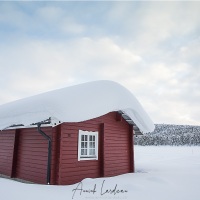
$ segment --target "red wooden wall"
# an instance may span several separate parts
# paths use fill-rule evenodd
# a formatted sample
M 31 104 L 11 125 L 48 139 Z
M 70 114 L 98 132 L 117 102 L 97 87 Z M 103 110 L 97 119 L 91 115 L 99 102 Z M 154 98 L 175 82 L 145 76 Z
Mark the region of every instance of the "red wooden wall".
M 65 123 L 61 125 L 61 136 L 60 153 L 59 174 L 59 179 L 58 184 L 72 184 L 78 182 L 87 177 L 89 177 L 94 178 L 99 177 L 100 172 L 99 171 L 99 160 L 94 160 L 78 161 L 78 134 L 79 130 L 96 131 L 100 131 L 100 125 L 94 120 L 90 120 L 90 121 L 79 123 Z
M 91 120 L 77 123 L 63 123 L 61 126 L 61 139 L 60 150 L 59 169 L 59 173 L 58 177 L 57 184 L 71 184 L 76 183 L 87 177 L 93 178 L 107 176 L 119 175 L 124 173 L 133 172 L 133 167 L 131 156 L 134 156 L 131 152 L 133 147 L 130 141 L 130 135 L 134 134 L 130 130 L 130 125 L 122 118 L 119 120 L 116 112 L 113 112 Z M 94 131 L 98 131 L 99 137 L 99 160 L 86 160 L 78 161 L 78 134 L 79 130 Z
M 64 123 L 53 128 L 42 128 L 43 131 L 52 138 L 52 153 L 51 176 L 51 184 L 57 184 L 61 185 L 77 183 L 78 182 L 85 178 L 93 178 L 117 175 L 134 171 L 133 164 L 133 131 L 131 126 L 122 118 L 116 112 L 112 112 L 100 117 L 82 122 L 76 123 Z M 46 139 L 38 133 L 37 128 L 32 128 L 26 129 L 9 130 L 0 132 L 0 173 L 3 174 L 37 183 L 46 184 L 47 162 L 47 158 L 48 144 Z M 99 137 L 99 155 L 98 160 L 86 160 L 78 161 L 78 134 L 79 130 L 94 131 L 98 131 Z
M 1 132 L 0 133 L 0 174 L 5 174 L 3 175 L 11 176 L 12 170 L 13 154 L 15 138 L 15 130 L 9 130 Z
M 48 145 L 47 141 L 44 137 L 39 134 L 36 128 L 29 128 L 31 129 L 26 129 L 8 130 L 0 132 L 0 173 L 8 176 L 13 178 L 17 178 L 37 183 L 46 184 L 47 164 L 47 157 Z M 51 136 L 52 128 L 48 127 L 49 128 L 42 128 L 47 135 Z
M 48 145 L 47 141 L 43 136 L 39 134 L 36 128 L 32 128 L 30 129 L 21 129 L 19 133 L 17 154 L 16 157 L 15 170 L 16 170 L 14 175 L 12 176 L 22 179 L 27 180 L 33 182 L 46 184 L 47 159 L 48 149 Z M 51 134 L 52 128 L 44 128 L 42 129 L 47 135 L 51 136 Z
M 129 142 L 130 144 L 129 138 L 130 140 L 129 131 L 129 125 L 125 120 L 117 121 L 114 120 L 114 113 L 112 113 L 113 117 L 109 120 L 108 115 L 106 121 L 106 122 L 104 126 L 104 176 L 113 176 L 125 173 L 130 172 L 130 164 L 131 166 L 130 159 L 131 156 L 130 151 L 130 147 Z

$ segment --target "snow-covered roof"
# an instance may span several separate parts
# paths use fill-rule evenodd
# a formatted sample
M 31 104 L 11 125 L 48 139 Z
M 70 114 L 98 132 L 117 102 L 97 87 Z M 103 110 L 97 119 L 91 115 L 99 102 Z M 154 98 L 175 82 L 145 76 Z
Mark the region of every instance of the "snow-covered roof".
M 87 120 L 98 117 L 113 111 L 119 111 L 129 117 L 143 133 L 154 131 L 154 124 L 132 93 L 118 83 L 110 81 L 94 81 L 96 82 L 91 82 L 73 86 L 55 90 L 34 96 L 1 105 L 0 108 L 0 131 L 14 125 L 22 125 L 26 127 L 39 122 L 49 119 L 48 118 L 62 122 L 78 122 Z M 54 126 L 53 122 L 51 125 Z

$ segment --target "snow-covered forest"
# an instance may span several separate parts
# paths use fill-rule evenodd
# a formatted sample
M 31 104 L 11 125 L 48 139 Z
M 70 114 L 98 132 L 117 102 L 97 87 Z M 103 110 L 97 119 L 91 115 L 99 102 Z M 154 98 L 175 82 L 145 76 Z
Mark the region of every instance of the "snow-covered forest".
M 179 125 L 159 124 L 155 124 L 155 129 L 153 132 L 145 134 L 141 136 L 135 136 L 134 138 L 134 142 L 136 145 L 140 145 L 144 146 L 149 145 L 170 145 L 174 146 L 185 145 L 196 145 L 200 146 L 200 126 Z

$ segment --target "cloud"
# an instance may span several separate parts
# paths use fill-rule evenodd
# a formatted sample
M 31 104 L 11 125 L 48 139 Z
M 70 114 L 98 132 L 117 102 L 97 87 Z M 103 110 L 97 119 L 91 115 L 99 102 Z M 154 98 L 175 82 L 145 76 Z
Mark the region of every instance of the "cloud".
M 64 16 L 65 16 L 65 14 L 62 8 L 60 7 L 56 7 L 52 5 L 48 6 L 47 5 L 45 6 L 39 7 L 36 11 L 36 15 L 37 15 L 39 19 L 43 20 L 49 23 L 51 22 L 53 23 L 58 21 L 58 20 Z
M 7 86 L 13 90 L 17 90 L 21 93 L 27 90 L 27 94 L 32 94 L 53 87 L 58 87 L 63 84 L 66 84 L 73 80 L 80 80 L 84 81 L 98 79 L 117 79 L 121 77 L 121 79 L 126 78 L 130 73 L 131 68 L 133 66 L 141 61 L 141 57 L 133 53 L 127 49 L 123 49 L 108 38 L 101 38 L 98 40 L 94 40 L 90 38 L 81 38 L 76 40 L 61 42 L 33 40 L 26 40 L 16 43 L 9 47 L 5 47 L 0 48 L 1 71 L 4 71 L 7 77 L 2 80 L 2 84 L 7 80 Z
M 50 30 L 54 29 L 57 33 L 61 33 L 63 34 L 67 33 L 74 34 L 79 34 L 84 32 L 85 30 L 85 26 L 76 21 L 75 17 L 74 17 L 67 15 L 67 14 L 63 8 L 53 5 L 49 6 L 48 7 L 47 5 L 37 9 L 35 14 L 39 20 L 37 21 L 42 20 L 42 24 L 43 24 L 45 28 L 50 28 Z
M 200 46 L 200 39 L 199 35 L 200 25 L 199 11 L 200 2 L 86 2 L 53 2 L 1 3 L 0 10 L 0 34 L 1 38 L 0 55 L 0 70 L 3 75 L 0 80 L 1 87 L 0 104 L 12 100 L 21 98 L 61 87 L 93 80 L 106 79 L 117 81 L 133 92 L 156 123 L 184 123 L 199 124 L 200 72 L 199 62 Z

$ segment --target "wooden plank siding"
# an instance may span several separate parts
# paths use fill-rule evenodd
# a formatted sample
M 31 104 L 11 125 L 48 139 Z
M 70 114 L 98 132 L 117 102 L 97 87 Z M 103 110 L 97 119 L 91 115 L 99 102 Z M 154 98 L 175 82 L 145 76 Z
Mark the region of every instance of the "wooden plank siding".
M 59 184 L 63 185 L 68 184 L 73 184 L 78 182 L 87 177 L 94 178 L 100 177 L 100 173 L 99 160 L 90 160 L 78 161 L 78 134 L 79 130 L 92 131 L 98 131 L 100 135 L 101 133 L 99 120 L 98 123 L 95 118 L 94 120 L 89 120 L 84 122 L 74 123 L 65 123 L 61 124 L 61 134 L 60 155 L 60 171 Z
M 5 130 L 0 132 L 0 174 L 3 174 L 13 178 L 17 178 L 30 181 L 36 183 L 41 183 L 46 184 L 47 166 L 47 157 L 48 145 L 47 141 L 37 130 L 37 128 L 31 128 L 27 129 L 21 129 Z M 60 184 L 56 181 L 58 180 L 59 164 L 59 154 L 60 148 L 59 144 L 60 140 L 60 125 L 53 128 L 50 127 L 46 128 L 40 128 L 52 138 L 52 149 L 51 172 L 51 184 Z
M 55 185 L 59 185 L 60 169 L 60 150 L 61 134 L 61 125 L 58 125 L 52 129 L 52 147 L 51 164 L 51 179 L 50 183 Z
M 2 174 L 6 175 L 10 177 L 12 172 L 13 153 L 14 149 L 15 137 L 15 130 L 7 130 L 5 131 L 1 131 L 0 134 L 0 174 Z
M 61 136 L 60 151 L 59 184 L 63 185 L 68 184 L 73 184 L 79 182 L 85 178 L 94 178 L 106 176 L 106 177 L 126 173 L 133 172 L 133 160 L 131 160 L 131 144 L 134 144 L 129 141 L 131 139 L 130 132 L 130 125 L 122 118 L 120 118 L 118 112 L 112 112 L 103 116 L 93 119 L 82 122 L 74 123 L 65 123 L 61 124 Z M 98 131 L 99 137 L 99 153 L 98 160 L 86 160 L 78 161 L 78 134 L 79 130 L 92 131 Z
M 120 118 L 120 121 L 117 113 L 117 122 L 114 117 L 114 112 L 110 114 L 113 115 L 113 117 L 109 119 L 107 119 L 104 128 L 104 176 L 106 177 L 118 175 L 125 173 L 131 172 L 130 149 L 130 141 L 129 143 L 130 137 L 130 129 L 129 125 L 124 119 Z
M 74 123 L 65 122 L 55 127 L 40 127 L 52 140 L 51 165 L 51 184 L 62 185 L 67 185 L 79 182 L 85 178 L 93 178 L 114 176 L 135 171 L 134 170 L 133 133 L 133 127 L 126 122 L 119 114 L 118 112 L 111 112 L 103 116 L 82 122 Z M 46 184 L 48 148 L 48 142 L 37 130 L 37 128 L 26 128 L 22 129 L 0 131 L 0 173 L 8 176 L 25 180 L 41 184 Z M 78 136 L 79 130 L 88 131 L 98 131 L 98 154 L 98 160 L 84 160 L 78 161 Z
M 46 139 L 38 132 L 36 128 L 31 128 L 27 129 L 20 129 L 19 137 L 18 140 L 18 144 L 17 157 L 15 177 L 21 179 L 27 180 L 33 182 L 42 184 L 46 184 L 47 164 L 48 147 L 48 143 Z M 45 133 L 51 137 L 52 133 L 52 128 L 48 127 L 49 128 L 42 128 L 42 129 Z
M 130 168 L 130 172 L 134 172 L 135 170 L 134 155 L 134 136 L 133 138 L 134 133 L 133 126 L 131 125 L 129 125 L 129 141 L 130 155 L 130 164 L 131 162 Z

